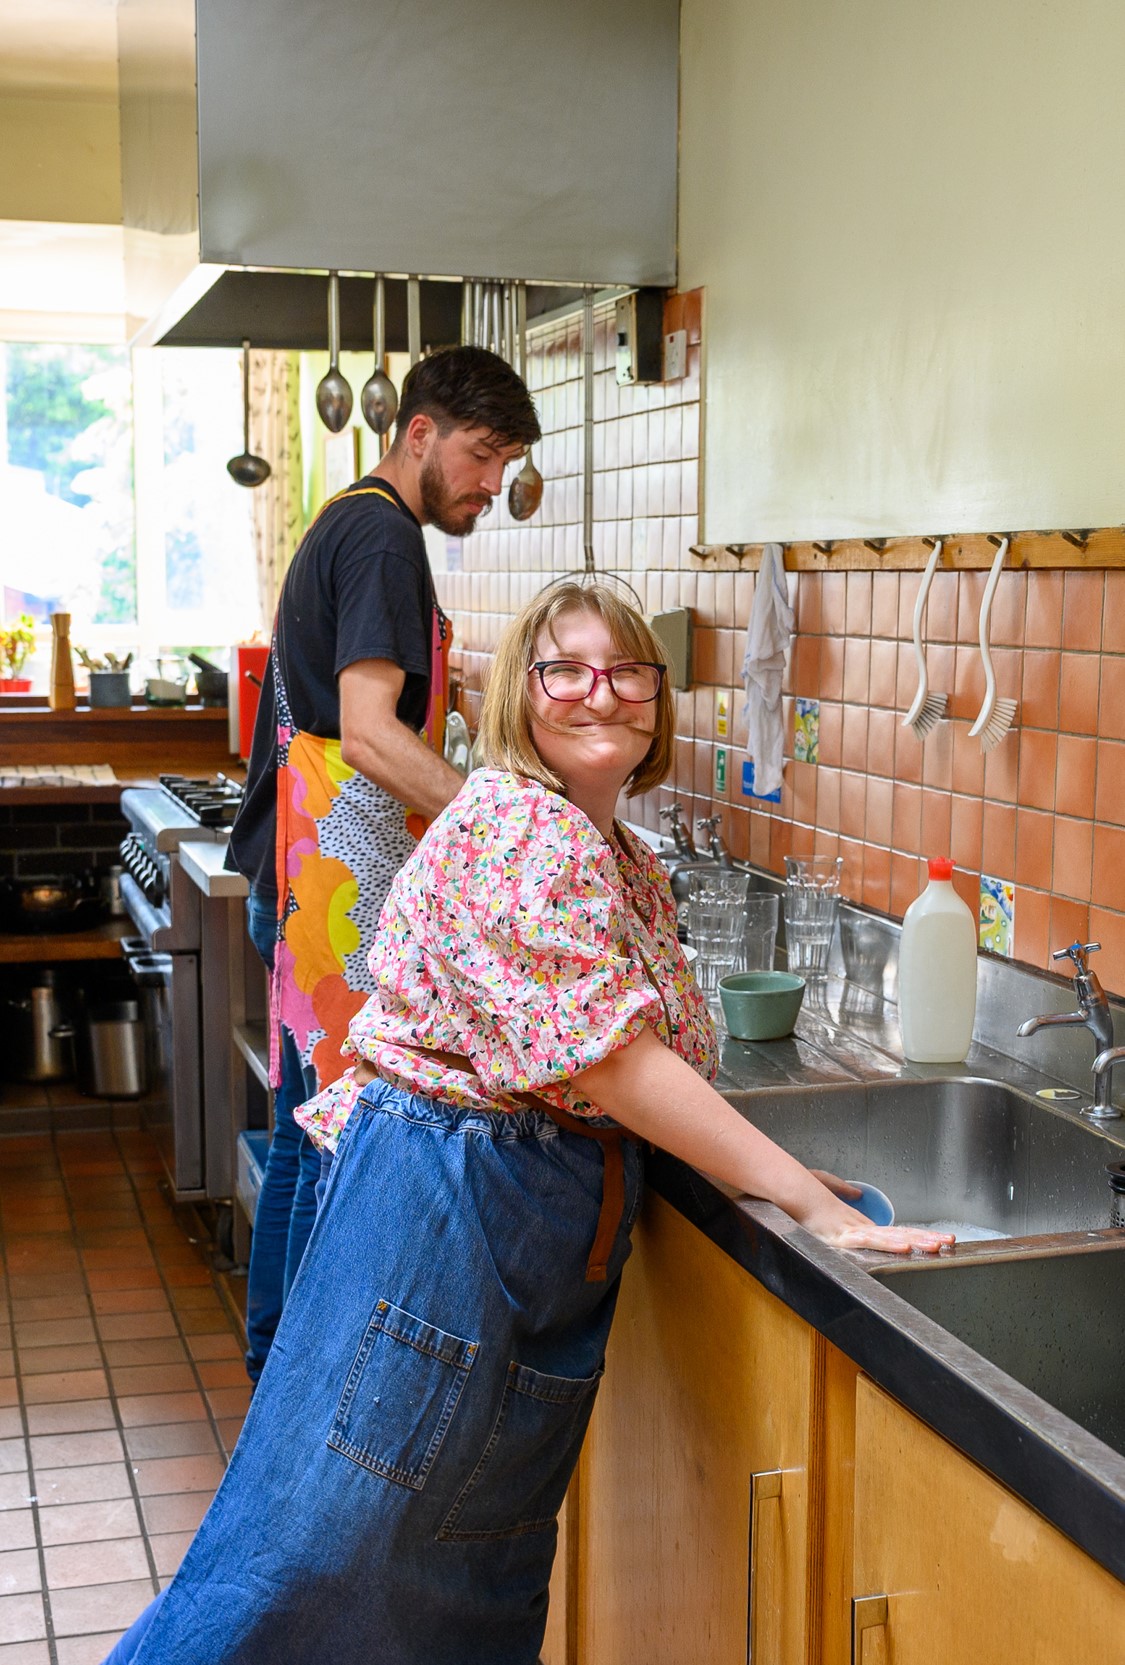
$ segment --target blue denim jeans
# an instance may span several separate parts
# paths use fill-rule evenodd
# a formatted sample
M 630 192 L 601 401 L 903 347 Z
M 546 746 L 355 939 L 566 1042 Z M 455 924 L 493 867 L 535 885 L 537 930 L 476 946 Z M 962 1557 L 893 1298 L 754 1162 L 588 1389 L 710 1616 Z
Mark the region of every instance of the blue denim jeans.
M 625 1144 L 625 1210 L 603 1283 L 584 1281 L 601 1202 L 603 1158 L 598 1142 L 560 1129 L 543 1113 L 528 1111 L 508 1116 L 458 1110 L 375 1082 L 366 1088 L 343 1133 L 305 1256 L 229 1469 L 174 1581 L 113 1651 L 106 1665 L 491 1665 L 535 1665 L 543 1635 L 558 1513 L 592 1409 L 642 1183 L 640 1150 Z
M 246 1322 L 247 1341 L 246 1364 L 251 1381 L 258 1381 L 271 1345 L 287 1295 L 308 1240 L 316 1210 L 315 1187 L 320 1171 L 319 1151 L 293 1117 L 293 1110 L 316 1092 L 315 1070 L 303 1070 L 295 1041 L 289 1030 L 281 1029 L 281 1083 L 274 1095 L 274 1128 L 257 1205 L 248 1272 Z M 248 929 L 253 944 L 269 970 L 273 966 L 277 916 L 277 897 L 254 887 L 247 901 Z

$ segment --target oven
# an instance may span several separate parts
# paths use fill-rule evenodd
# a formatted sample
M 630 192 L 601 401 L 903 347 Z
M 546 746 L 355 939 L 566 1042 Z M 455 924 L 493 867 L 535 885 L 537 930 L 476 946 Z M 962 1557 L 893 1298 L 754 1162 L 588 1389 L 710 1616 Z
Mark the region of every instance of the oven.
M 130 830 L 120 848 L 122 898 L 137 933 L 123 942 L 123 952 L 147 1020 L 147 1041 L 153 1087 L 145 1103 L 145 1120 L 155 1138 L 177 1200 L 229 1198 L 232 1188 L 228 1103 L 207 1104 L 204 1043 L 209 1013 L 203 975 L 203 926 L 200 891 L 180 866 L 176 851 L 187 840 L 224 841 L 238 801 L 238 789 L 228 783 L 182 782 L 180 777 L 165 777 L 161 789 L 127 789 L 122 795 L 122 810 Z M 199 803 L 199 793 L 205 789 L 222 796 L 221 815 Z

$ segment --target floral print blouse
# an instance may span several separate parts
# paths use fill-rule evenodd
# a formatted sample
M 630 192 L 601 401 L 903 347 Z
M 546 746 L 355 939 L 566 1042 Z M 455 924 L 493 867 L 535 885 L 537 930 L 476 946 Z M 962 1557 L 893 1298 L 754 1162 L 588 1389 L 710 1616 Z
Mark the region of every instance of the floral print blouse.
M 390 1084 L 464 1108 L 503 1112 L 524 1109 L 515 1095 L 533 1093 L 579 1117 L 603 1114 L 572 1087 L 570 1078 L 634 1039 L 645 1025 L 709 1080 L 717 1069 L 717 1044 L 712 1020 L 676 936 L 675 908 L 665 868 L 648 846 L 619 827 L 616 844 L 608 843 L 581 810 L 536 782 L 497 770 L 477 770 L 436 820 L 391 885 L 369 961 L 376 989 L 352 1022 L 343 1051 L 367 1059 Z M 332 1150 L 360 1091 L 351 1069 L 294 1113 L 320 1147 Z M 470 1058 L 476 1074 L 449 1066 L 414 1047 Z

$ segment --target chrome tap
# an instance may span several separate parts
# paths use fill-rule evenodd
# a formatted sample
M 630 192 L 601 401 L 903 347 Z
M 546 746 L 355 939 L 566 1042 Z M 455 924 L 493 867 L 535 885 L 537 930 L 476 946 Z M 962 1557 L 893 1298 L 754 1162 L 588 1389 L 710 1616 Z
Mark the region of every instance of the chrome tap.
M 734 862 L 724 843 L 719 829 L 722 819 L 721 815 L 718 814 L 697 820 L 696 828 L 706 834 L 708 847 L 712 859 L 725 868 L 734 868 Z
M 668 830 L 678 857 L 685 861 L 693 861 L 697 859 L 697 853 L 689 830 L 682 820 L 682 806 L 678 801 L 658 811 L 659 818 L 668 823 Z
M 1084 945 L 1076 941 L 1066 948 L 1052 952 L 1053 960 L 1071 959 L 1075 967 L 1073 981 L 1078 1008 L 1074 1012 L 1045 1014 L 1028 1019 L 1018 1027 L 1017 1035 L 1024 1039 L 1043 1027 L 1084 1025 L 1092 1032 L 1095 1044 L 1093 1104 L 1083 1109 L 1082 1114 L 1097 1120 L 1119 1119 L 1121 1113 L 1113 1106 L 1111 1098 L 1113 1064 L 1125 1055 L 1125 1048 L 1114 1047 L 1113 1017 L 1103 989 L 1095 973 L 1089 969 L 1087 956 L 1102 946 L 1095 941 Z

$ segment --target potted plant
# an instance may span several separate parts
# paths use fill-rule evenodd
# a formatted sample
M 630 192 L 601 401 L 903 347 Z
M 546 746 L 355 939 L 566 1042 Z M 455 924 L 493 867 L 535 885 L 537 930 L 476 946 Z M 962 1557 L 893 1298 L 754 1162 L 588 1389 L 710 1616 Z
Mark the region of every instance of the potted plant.
M 0 625 L 0 693 L 25 693 L 31 689 L 31 679 L 22 677 L 20 672 L 35 646 L 35 632 L 34 621 L 30 615 L 24 613 L 14 622 L 8 621 Z

